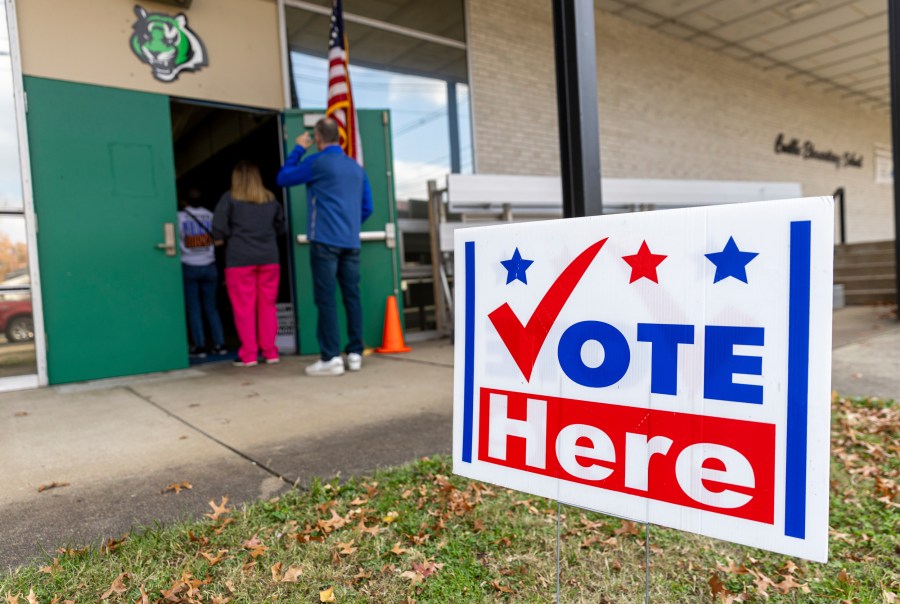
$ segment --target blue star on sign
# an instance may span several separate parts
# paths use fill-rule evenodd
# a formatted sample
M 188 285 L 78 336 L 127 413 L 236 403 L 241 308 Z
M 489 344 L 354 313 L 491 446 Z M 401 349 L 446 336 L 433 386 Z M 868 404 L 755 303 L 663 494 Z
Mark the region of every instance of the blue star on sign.
M 746 265 L 756 257 L 758 253 L 740 251 L 732 236 L 729 239 L 722 252 L 710 253 L 704 255 L 716 266 L 714 284 L 729 277 L 733 277 L 747 284 Z
M 511 259 L 500 262 L 507 271 L 507 276 L 506 285 L 514 281 L 518 280 L 527 285 L 527 281 L 526 270 L 533 264 L 533 260 L 523 259 L 517 247 Z

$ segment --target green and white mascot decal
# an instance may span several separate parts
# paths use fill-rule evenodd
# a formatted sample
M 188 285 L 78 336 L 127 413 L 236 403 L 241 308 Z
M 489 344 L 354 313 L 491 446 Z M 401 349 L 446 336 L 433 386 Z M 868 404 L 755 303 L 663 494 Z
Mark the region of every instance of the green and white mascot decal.
M 135 12 L 138 18 L 133 27 L 134 32 L 131 38 L 131 48 L 140 60 L 149 65 L 155 78 L 163 82 L 171 82 L 177 79 L 181 71 L 196 71 L 208 65 L 207 53 L 199 37 L 188 27 L 187 18 L 183 13 L 173 17 L 162 13 L 149 13 L 140 6 L 135 6 Z

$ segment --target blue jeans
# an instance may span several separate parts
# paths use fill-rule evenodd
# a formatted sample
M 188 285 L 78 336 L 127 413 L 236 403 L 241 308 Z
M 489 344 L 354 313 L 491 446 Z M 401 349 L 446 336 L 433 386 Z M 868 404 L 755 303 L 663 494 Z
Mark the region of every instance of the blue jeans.
M 218 273 L 215 263 L 205 266 L 182 265 L 183 273 L 183 279 L 189 327 L 194 346 L 201 348 L 205 347 L 204 314 L 209 325 L 212 339 L 215 346 L 221 348 L 224 344 L 224 336 L 223 327 L 216 307 L 216 297 L 218 282 Z
M 359 287 L 359 271 L 360 249 L 341 248 L 311 241 L 311 263 L 314 291 L 314 300 L 318 311 L 317 334 L 321 358 L 326 361 L 340 355 L 340 338 L 336 302 L 336 287 L 340 286 L 346 314 L 348 337 L 346 352 L 362 354 L 363 350 L 362 329 L 362 312 Z

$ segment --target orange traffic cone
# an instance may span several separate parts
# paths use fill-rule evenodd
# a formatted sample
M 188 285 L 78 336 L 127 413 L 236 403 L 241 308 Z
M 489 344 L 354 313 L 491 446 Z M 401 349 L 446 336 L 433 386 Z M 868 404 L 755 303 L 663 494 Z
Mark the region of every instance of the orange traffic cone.
M 387 299 L 383 332 L 383 342 L 381 347 L 374 349 L 378 353 L 404 353 L 412 350 L 405 345 L 395 296 L 391 295 Z

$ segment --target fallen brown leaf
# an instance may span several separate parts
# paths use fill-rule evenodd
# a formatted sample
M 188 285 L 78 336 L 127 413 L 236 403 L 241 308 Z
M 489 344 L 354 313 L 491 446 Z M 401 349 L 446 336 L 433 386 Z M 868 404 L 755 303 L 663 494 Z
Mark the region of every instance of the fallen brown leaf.
M 35 593 L 34 592 L 33 588 L 30 588 L 29 593 L 26 597 L 28 604 L 39 604 L 38 600 Z
M 53 558 L 51 566 L 45 566 L 40 568 L 39 572 L 48 574 L 52 574 L 56 572 L 60 569 L 58 558 Z
M 400 574 L 400 577 L 410 579 L 412 585 L 415 585 L 424 581 L 424 577 L 420 573 L 413 571 L 405 571 Z
M 496 579 L 490 582 L 492 586 L 498 591 L 502 593 L 509 593 L 511 594 L 515 592 L 509 587 L 505 585 L 501 584 L 499 579 Z
M 70 482 L 57 482 L 56 481 L 46 484 L 40 485 L 37 490 L 40 493 L 49 490 L 57 488 L 62 488 L 70 486 Z
M 227 558 L 224 556 L 228 553 L 228 549 L 222 549 L 218 551 L 217 556 L 214 556 L 205 552 L 200 552 L 200 555 L 204 557 L 207 560 L 210 567 L 214 566 L 219 563 L 223 560 Z
M 716 563 L 716 569 L 723 572 L 730 574 L 748 574 L 749 572 L 747 568 L 742 564 L 737 566 L 730 558 L 726 558 L 728 565 L 727 567 Z M 791 565 L 794 563 L 789 561 Z
M 251 558 L 255 559 L 265 554 L 265 553 L 269 548 L 263 545 L 259 545 L 251 550 L 250 553 Z
M 338 551 L 340 555 L 349 555 L 354 553 L 359 549 L 353 545 L 354 543 L 352 539 L 351 541 L 347 542 L 339 542 L 336 544 Z
M 273 582 L 279 582 L 282 576 L 281 571 L 283 566 L 282 562 L 277 562 L 271 567 L 271 571 L 272 577 Z
M 614 530 L 614 534 L 619 536 L 626 535 L 639 535 L 638 525 L 632 521 L 624 520 L 621 525 L 618 529 Z
M 437 571 L 444 567 L 444 563 L 435 563 L 431 561 L 428 561 L 423 564 L 413 563 L 412 566 L 413 570 L 414 570 L 420 574 L 426 579 Z
M 183 481 L 179 483 L 172 483 L 167 486 L 161 491 L 163 494 L 171 492 L 177 494 L 184 490 L 188 490 L 192 489 L 192 484 L 186 481 Z
M 136 600 L 135 600 L 134 604 L 150 604 L 149 598 L 149 594 L 145 590 L 144 584 L 140 584 L 140 597 Z
M 111 595 L 124 593 L 127 589 L 124 583 L 124 579 L 130 575 L 126 572 L 119 575 L 113 582 L 110 587 L 100 598 L 101 600 L 108 599 Z
M 222 496 L 220 504 L 216 505 L 213 500 L 208 501 L 214 512 L 205 514 L 205 516 L 215 521 L 218 520 L 222 516 L 227 514 L 231 511 L 226 507 L 229 500 L 227 496 Z
M 227 526 L 233 522 L 233 518 L 223 518 L 219 523 L 218 527 L 212 531 L 217 535 L 221 535 Z
M 363 533 L 367 533 L 373 536 L 378 535 L 381 531 L 386 530 L 381 527 L 374 526 L 372 527 L 366 527 L 364 519 L 361 519 L 358 526 L 359 530 Z
M 107 555 L 111 553 L 120 547 L 127 539 L 129 535 L 124 535 L 118 540 L 111 538 L 107 539 L 107 541 L 101 548 L 101 553 Z
M 754 570 L 750 570 L 750 574 L 755 578 L 753 582 L 756 588 L 756 593 L 766 599 L 770 598 L 767 592 L 769 587 L 774 587 L 775 583 L 769 577 L 758 571 Z
M 787 560 L 780 570 L 783 575 L 792 575 L 798 568 L 796 564 L 792 560 Z
M 297 566 L 290 566 L 284 574 L 280 582 L 287 583 L 296 583 L 302 573 L 301 567 Z
M 794 589 L 800 589 L 802 593 L 810 593 L 810 590 L 807 584 L 800 584 L 795 581 L 792 575 L 783 576 L 783 580 L 779 583 L 773 586 L 782 593 L 785 594 Z
M 722 593 L 729 594 L 727 593 L 731 593 L 726 589 L 724 584 L 716 573 L 712 574 L 708 580 L 708 583 L 711 589 L 711 592 L 714 597 Z
M 400 547 L 400 542 L 397 542 L 390 551 L 390 553 L 393 553 L 399 556 L 405 554 L 408 550 L 404 549 Z

